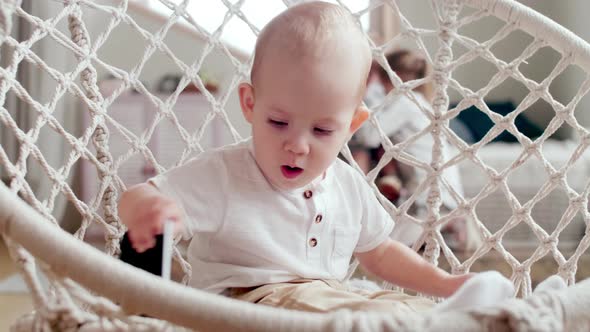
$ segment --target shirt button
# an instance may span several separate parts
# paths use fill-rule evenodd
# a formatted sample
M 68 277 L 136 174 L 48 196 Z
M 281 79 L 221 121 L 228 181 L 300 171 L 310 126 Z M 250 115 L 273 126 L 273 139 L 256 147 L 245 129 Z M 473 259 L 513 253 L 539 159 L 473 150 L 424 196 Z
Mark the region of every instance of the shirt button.
M 309 241 L 309 245 L 312 247 L 316 247 L 318 242 L 315 238 L 311 238 Z
M 322 221 L 323 217 L 321 214 L 318 214 L 315 219 L 315 223 L 320 223 Z
M 313 196 L 313 192 L 310 190 L 306 190 L 303 194 L 304 198 L 307 199 L 311 198 Z

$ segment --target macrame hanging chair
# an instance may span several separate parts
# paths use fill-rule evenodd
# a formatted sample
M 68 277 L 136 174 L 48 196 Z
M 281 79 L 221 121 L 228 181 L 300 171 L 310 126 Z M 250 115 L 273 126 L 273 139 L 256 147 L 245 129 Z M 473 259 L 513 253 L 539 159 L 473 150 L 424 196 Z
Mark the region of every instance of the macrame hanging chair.
M 432 124 L 424 131 L 433 135 L 432 162 L 426 163 L 404 154 L 404 147 L 417 137 L 393 145 L 373 116 L 369 125 L 379 132 L 386 152 L 381 162 L 366 176 L 380 200 L 398 222 L 413 222 L 425 228 L 416 249 L 424 245 L 423 258 L 436 265 L 443 254 L 453 273 L 465 273 L 487 253 L 494 249 L 511 268 L 511 276 L 520 296 L 495 307 L 465 311 L 397 316 L 388 313 L 339 311 L 324 314 L 308 313 L 253 305 L 184 286 L 189 278 L 199 278 L 198 271 L 191 271 L 178 248 L 174 248 L 174 258 L 186 275 L 181 283 L 167 281 L 117 261 L 118 243 L 124 231 L 116 215 L 117 196 L 127 188 L 120 174 L 121 165 L 138 155 L 158 174 L 168 169 L 154 155 L 149 143 L 155 129 L 164 122 L 172 123 L 185 146 L 174 165 L 185 163 L 188 157 L 204 151 L 201 140 L 207 127 L 217 120 L 234 142 L 242 138 L 229 121 L 228 100 L 239 82 L 247 79 L 252 59 L 240 60 L 219 39 L 231 18 L 246 23 L 256 36 L 259 30 L 245 15 L 245 1 L 220 1 L 228 8 L 221 25 L 212 34 L 203 29 L 186 8 L 190 2 L 160 0 L 167 13 L 165 21 L 157 31 L 145 30 L 131 14 L 133 1 L 123 0 L 108 5 L 90 0 L 66 0 L 58 15 L 45 20 L 27 12 L 17 0 L 3 0 L 0 9 L 0 46 L 12 51 L 0 69 L 0 129 L 15 138 L 19 146 L 16 158 L 9 157 L 8 146 L 0 146 L 0 170 L 8 185 L 0 185 L 0 231 L 13 259 L 29 289 L 36 310 L 13 323 L 14 331 L 122 331 L 194 329 L 200 331 L 477 331 L 481 330 L 552 331 L 590 331 L 590 282 L 575 282 L 578 262 L 589 246 L 588 180 L 576 191 L 567 181 L 568 172 L 585 152 L 590 142 L 590 132 L 580 124 L 574 112 L 590 87 L 590 46 L 574 34 L 531 9 L 511 0 L 431 0 L 428 4 L 429 29 L 408 20 L 395 0 L 370 1 L 367 8 L 352 12 L 357 19 L 373 10 L 387 10 L 397 14 L 400 33 L 378 45 L 371 39 L 374 58 L 387 70 L 396 88 L 384 103 L 403 93 L 412 98 L 411 88 L 428 80 L 434 83 L 433 113 L 428 115 Z M 380 168 L 392 158 L 431 171 L 421 190 L 428 192 L 428 212 L 422 221 L 407 213 L 412 200 L 397 207 L 382 197 L 374 183 Z M 450 217 L 439 214 L 441 186 L 447 189 L 459 203 L 452 215 L 471 217 L 484 242 L 462 263 L 441 237 L 440 228 Z M 134 30 L 148 44 L 134 67 L 122 70 L 99 58 L 101 46 L 113 35 L 120 24 Z M 434 69 L 424 80 L 403 82 L 388 67 L 384 55 L 388 49 L 405 41 L 413 41 Z M 155 51 L 164 53 L 183 74 L 174 91 L 164 96 L 149 91 L 140 79 L 143 68 Z M 135 132 L 117 121 L 110 111 L 119 97 L 132 88 L 152 105 L 156 114 L 143 131 Z M 524 203 L 514 197 L 507 182 L 509 175 L 529 158 L 539 158 L 549 179 L 540 184 L 538 194 Z M 489 180 L 477 195 L 465 198 L 439 177 L 443 169 L 466 160 L 477 165 Z M 504 131 L 511 133 L 523 148 L 519 158 L 501 171 L 487 166 L 479 157 L 477 152 Z M 449 121 L 474 105 L 494 123 L 480 141 L 469 145 L 449 129 Z M 185 86 L 194 83 L 210 106 L 199 126 L 188 131 L 173 108 Z M 215 50 L 229 59 L 235 73 L 222 93 L 212 94 L 198 74 L 206 57 Z M 501 229 L 490 231 L 475 211 L 478 203 L 496 189 L 505 193 L 513 214 Z M 531 293 L 531 266 L 545 255 L 551 255 L 558 266 L 557 273 L 571 285 L 562 291 Z M 531 217 L 532 208 L 556 187 L 567 192 L 568 207 L 549 233 Z M 204 35 L 204 50 L 191 64 L 182 61 L 168 45 L 167 37 L 178 24 Z M 568 160 L 557 169 L 543 155 L 543 143 L 563 125 L 569 126 L 578 144 Z M 515 118 L 540 99 L 550 106 L 553 115 L 541 136 L 531 140 L 515 126 Z M 513 111 L 503 116 L 490 110 L 483 99 L 509 78 L 528 91 Z M 18 68 L 22 61 L 31 64 L 58 83 L 48 102 L 35 99 L 19 81 Z M 539 243 L 532 256 L 520 263 L 503 244 L 503 237 L 518 224 L 527 224 Z M 82 106 L 77 108 L 89 119 L 80 136 L 67 131 L 56 115 L 63 95 L 75 97 Z M 55 70 L 33 44 L 44 38 L 52 39 L 78 60 L 69 70 Z M 95 196 L 82 200 L 67 182 L 80 162 L 89 163 L 95 169 L 97 188 Z M 40 130 L 50 130 L 70 145 L 62 164 L 55 166 L 48 162 L 40 147 Z M 82 217 L 82 225 L 72 234 L 64 231 L 52 213 L 57 196 L 65 197 Z M 524 74 L 521 66 L 541 50 L 549 48 L 558 59 L 542 80 L 533 80 Z M 581 215 L 587 229 L 567 260 L 558 247 L 559 235 L 576 215 Z M 469 88 L 458 71 L 478 58 L 496 68 L 480 89 Z M 585 76 L 567 103 L 553 96 L 552 83 L 569 67 Z M 527 36 L 529 42 L 508 61 L 497 56 L 495 47 L 516 32 Z M 28 131 L 20 127 L 6 101 L 11 95 L 38 116 Z M 48 194 L 39 198 L 27 174 L 31 163 L 36 163 L 52 184 Z M 82 241 L 91 225 L 99 225 L 106 233 L 104 250 L 98 250 Z M 121 83 L 108 97 L 99 91 L 97 70 L 106 71 Z M 488 37 L 481 41 L 469 36 L 466 27 L 482 25 L 491 17 L 497 23 Z M 11 36 L 16 21 L 27 22 L 33 32 L 22 41 Z M 125 152 L 115 157 L 108 136 L 116 133 L 125 139 Z M 99 34 L 90 34 L 84 21 L 89 17 L 105 17 Z M 447 139 L 458 152 L 447 161 L 441 158 L 441 139 Z M 358 169 L 347 147 L 342 155 Z M 58 26 L 66 20 L 69 34 Z M 473 70 L 468 75 L 484 75 Z M 286 7 L 295 1 L 284 1 Z

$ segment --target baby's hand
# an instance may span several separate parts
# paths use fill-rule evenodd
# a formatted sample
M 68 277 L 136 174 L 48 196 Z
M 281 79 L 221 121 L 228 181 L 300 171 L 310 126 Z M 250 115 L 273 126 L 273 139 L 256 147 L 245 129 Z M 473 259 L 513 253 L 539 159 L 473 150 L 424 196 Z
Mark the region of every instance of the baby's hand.
M 181 217 L 182 219 L 182 211 L 174 201 L 160 193 L 156 188 L 148 184 L 141 184 L 131 188 L 123 194 L 119 203 L 119 215 L 122 222 L 128 227 L 128 236 L 132 246 L 136 251 L 140 253 L 155 246 L 156 243 L 155 236 L 163 232 L 163 226 L 166 221 L 171 221 L 175 223 L 175 234 L 179 232 L 182 228 Z

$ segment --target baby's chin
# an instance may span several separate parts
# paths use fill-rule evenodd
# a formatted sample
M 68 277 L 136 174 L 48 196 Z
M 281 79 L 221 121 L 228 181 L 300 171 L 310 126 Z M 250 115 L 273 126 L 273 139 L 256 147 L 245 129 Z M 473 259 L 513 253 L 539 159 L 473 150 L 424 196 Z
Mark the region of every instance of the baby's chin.
M 280 175 L 278 181 L 272 181 L 273 186 L 280 190 L 288 191 L 292 191 L 300 189 L 303 189 L 309 185 L 312 181 L 311 179 L 307 179 L 307 177 L 301 176 L 295 179 L 288 179 Z
M 310 182 L 310 181 L 305 182 L 301 181 L 281 181 L 278 183 L 273 183 L 274 186 L 279 189 L 285 191 L 292 191 L 305 188 Z

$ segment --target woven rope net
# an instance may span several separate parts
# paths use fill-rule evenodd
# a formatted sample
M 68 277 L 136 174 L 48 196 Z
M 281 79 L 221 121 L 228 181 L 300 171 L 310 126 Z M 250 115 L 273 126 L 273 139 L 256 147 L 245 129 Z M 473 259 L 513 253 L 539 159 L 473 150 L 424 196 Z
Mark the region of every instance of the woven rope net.
M 172 324 L 163 320 L 128 315 L 136 309 L 177 324 L 204 330 L 229 327 L 257 330 L 412 330 L 442 327 L 455 320 L 432 317 L 385 317 L 380 314 L 340 312 L 328 315 L 302 315 L 238 304 L 193 290 L 185 291 L 167 283 L 160 288 L 151 277 L 120 267 L 115 260 L 76 249 L 93 226 L 104 234 L 104 252 L 110 256 L 118 255 L 118 243 L 125 231 L 117 217 L 117 196 L 130 185 L 122 174 L 127 164 L 139 161 L 157 174 L 182 163 L 210 147 L 205 141 L 213 124 L 231 143 L 243 139 L 230 120 L 231 97 L 239 83 L 248 79 L 252 57 L 239 55 L 221 39 L 228 26 L 237 21 L 255 37 L 262 27 L 249 18 L 248 0 L 235 1 L 219 0 L 225 12 L 214 30 L 203 27 L 191 11 L 191 1 L 161 1 L 160 12 L 164 13 L 156 28 L 146 28 L 134 12 L 139 6 L 131 1 L 108 3 L 88 0 L 64 1 L 56 15 L 42 18 L 31 14 L 16 1 L 5 0 L 0 8 L 0 45 L 5 52 L 0 73 L 0 129 L 18 142 L 18 150 L 11 156 L 6 146 L 0 146 L 0 169 L 11 193 L 3 193 L 2 235 L 29 289 L 36 311 L 15 323 L 16 330 L 103 330 L 174 329 Z M 588 181 L 572 183 L 567 178 L 587 152 L 590 134 L 578 121 L 575 111 L 590 87 L 590 49 L 587 43 L 548 19 L 519 4 L 508 1 L 465 1 L 435 0 L 422 4 L 430 21 L 412 22 L 400 2 L 372 1 L 362 9 L 337 0 L 360 21 L 376 12 L 386 11 L 396 18 L 399 32 L 379 42 L 369 37 L 375 59 L 386 69 L 395 88 L 372 112 L 376 115 L 402 94 L 415 101 L 412 88 L 429 81 L 435 85 L 432 111 L 423 110 L 430 124 L 405 141 L 392 143 L 373 115 L 368 125 L 379 134 L 386 154 L 366 177 L 378 198 L 398 223 L 416 223 L 426 230 L 414 248 L 424 245 L 423 257 L 431 263 L 446 262 L 453 273 L 467 273 L 477 261 L 492 251 L 510 267 L 510 277 L 526 300 L 516 300 L 501 308 L 484 312 L 451 314 L 463 329 L 505 324 L 515 328 L 554 330 L 566 327 L 564 312 L 573 308 L 587 287 L 559 295 L 531 296 L 531 268 L 546 255 L 555 261 L 556 273 L 574 285 L 579 260 L 589 247 Z M 399 206 L 391 203 L 380 194 L 374 182 L 381 168 L 390 160 L 424 169 L 428 175 L 415 193 Z M 409 43 L 424 56 L 434 70 L 424 79 L 404 82 L 386 65 L 385 54 L 392 46 Z M 55 261 L 43 254 L 40 246 L 50 235 L 35 237 L 33 230 L 52 232 L 60 229 L 60 220 L 53 215 L 57 201 L 66 199 L 80 216 L 81 224 L 73 233 L 74 242 L 56 241 Z M 439 230 L 456 217 L 469 218 L 484 241 L 479 247 L 461 260 L 445 242 Z M 493 123 L 490 130 L 476 143 L 467 143 L 448 127 L 450 121 L 473 105 Z M 522 150 L 504 169 L 493 168 L 480 158 L 479 152 L 503 132 L 509 132 Z M 150 61 L 157 56 L 165 58 L 181 75 L 178 85 L 165 94 L 155 92 L 144 84 L 145 73 L 152 69 Z M 121 120 L 110 110 L 131 91 L 143 99 L 153 113 L 140 131 Z M 474 195 L 463 195 L 441 176 L 445 169 L 466 163 L 471 164 L 485 181 Z M 544 173 L 532 198 L 521 200 L 511 191 L 510 180 L 520 167 L 534 159 Z M 138 50 L 127 50 L 120 44 L 117 51 L 137 54 L 130 65 L 120 66 L 100 56 L 123 27 L 132 32 L 145 46 Z M 189 127 L 175 109 L 188 85 L 196 85 L 206 106 L 197 125 Z M 550 112 L 543 134 L 533 140 L 518 130 L 515 118 L 542 103 Z M 494 230 L 478 215 L 478 205 L 493 193 L 503 197 L 511 216 Z M 232 73 L 218 93 L 209 91 L 201 72 L 209 57 L 222 57 Z M 548 159 L 542 147 L 562 127 L 575 142 L 567 158 L 557 166 Z M 489 108 L 486 99 L 511 83 L 523 91 L 512 112 L 502 116 Z M 550 226 L 538 224 L 533 212 L 557 190 L 567 199 L 564 211 Z M 42 98 L 30 92 L 19 78 L 19 65 L 30 64 L 54 83 Z M 531 254 L 523 260 L 514 256 L 502 240 L 518 226 L 535 235 Z M 171 40 L 179 28 L 201 37 L 202 48 L 195 55 L 180 57 Z M 151 142 L 163 126 L 174 133 L 179 150 L 170 160 L 162 161 Z M 56 69 L 34 45 L 48 39 L 74 60 L 68 70 Z M 82 199 L 70 180 L 81 163 L 93 170 L 96 190 Z M 84 112 L 84 128 L 72 133 L 56 114 L 61 113 L 65 98 L 76 100 L 76 112 Z M 50 132 L 68 147 L 60 162 L 49 161 L 40 147 L 42 132 Z M 566 256 L 559 246 L 560 234 L 577 218 L 585 228 Z M 133 287 L 124 280 L 134 274 L 133 282 L 144 285 L 149 298 L 161 304 L 157 310 L 132 304 Z M 433 135 L 431 161 L 419 160 L 405 150 L 423 135 Z M 566 98 L 553 92 L 562 75 L 570 71 L 582 73 L 574 91 Z M 20 126 L 15 112 L 8 107 L 9 97 L 17 100 L 33 118 L 28 129 Z M 27 172 L 36 167 L 51 184 L 43 195 L 36 193 Z M 420 219 L 409 212 L 417 196 L 424 191 L 428 196 L 427 214 Z M 547 55 L 554 61 L 543 75 L 527 72 L 527 64 Z M 516 36 L 523 39 L 522 47 L 508 56 L 499 55 L 502 43 Z M 440 213 L 442 188 L 450 192 L 459 207 L 448 213 Z M 173 255 L 185 274 L 182 283 L 197 276 L 176 247 Z M 111 75 L 119 84 L 108 95 L 99 89 L 99 75 Z M 182 320 L 182 311 L 170 312 L 171 303 L 193 305 L 192 322 Z M 478 84 L 467 83 L 482 63 L 491 68 Z M 19 39 L 11 34 L 16 22 L 27 25 L 31 34 Z M 72 266 L 96 267 L 89 279 L 72 272 Z M 102 278 L 118 281 L 131 292 L 123 296 Z M 472 27 L 484 24 L 489 33 L 485 37 L 471 35 Z M 456 153 L 446 157 L 440 152 L 443 140 L 451 145 Z M 36 213 L 10 201 L 18 194 Z M 342 155 L 358 169 L 347 147 Z M 275 1 L 284 9 L 296 1 Z M 32 221 L 27 230 L 19 220 Z M 500 323 L 496 320 L 506 316 L 511 318 Z M 40 280 L 38 269 L 47 281 Z

